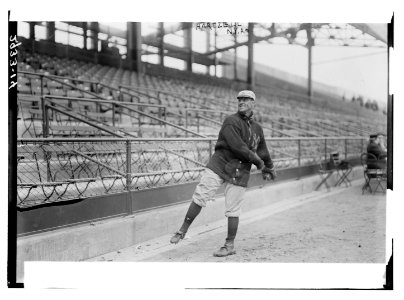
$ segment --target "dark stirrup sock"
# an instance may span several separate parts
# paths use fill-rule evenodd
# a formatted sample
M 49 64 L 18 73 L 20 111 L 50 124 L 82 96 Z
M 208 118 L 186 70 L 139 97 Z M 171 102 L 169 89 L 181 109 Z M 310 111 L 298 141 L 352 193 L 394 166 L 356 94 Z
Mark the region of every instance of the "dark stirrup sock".
M 179 231 L 183 232 L 183 233 L 187 232 L 187 231 L 189 227 L 200 212 L 202 208 L 202 207 L 192 201 L 187 212 L 183 223 Z
M 227 242 L 233 243 L 236 236 L 239 222 L 239 217 L 228 217 L 228 234 L 226 239 L 226 243 Z

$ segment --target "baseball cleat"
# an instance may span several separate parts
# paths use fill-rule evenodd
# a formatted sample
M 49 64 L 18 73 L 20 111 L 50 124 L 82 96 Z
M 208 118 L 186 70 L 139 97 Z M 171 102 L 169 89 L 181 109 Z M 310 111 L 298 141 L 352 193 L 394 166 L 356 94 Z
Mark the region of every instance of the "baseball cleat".
M 212 254 L 216 257 L 223 257 L 235 254 L 237 252 L 234 250 L 234 246 L 232 246 L 226 245 L 222 247 L 217 251 Z
M 172 237 L 170 240 L 170 243 L 175 244 L 176 244 L 185 237 L 185 232 L 177 231 Z

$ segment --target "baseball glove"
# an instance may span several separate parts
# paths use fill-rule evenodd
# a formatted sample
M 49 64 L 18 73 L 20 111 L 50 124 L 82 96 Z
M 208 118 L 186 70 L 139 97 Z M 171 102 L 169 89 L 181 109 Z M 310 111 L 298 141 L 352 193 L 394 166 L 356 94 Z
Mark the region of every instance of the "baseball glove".
M 262 170 L 262 174 L 263 180 L 275 180 L 276 176 L 277 178 L 276 170 L 273 168 L 264 167 Z

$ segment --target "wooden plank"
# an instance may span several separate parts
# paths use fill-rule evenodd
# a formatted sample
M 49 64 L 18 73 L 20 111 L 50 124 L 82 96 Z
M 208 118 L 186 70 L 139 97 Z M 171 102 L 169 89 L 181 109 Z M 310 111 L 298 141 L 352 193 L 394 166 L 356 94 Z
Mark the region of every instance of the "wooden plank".
M 32 108 L 27 110 L 33 115 L 41 115 L 42 117 L 42 110 L 38 109 L 36 109 Z
M 35 102 L 36 101 L 26 100 L 19 100 L 18 103 L 19 108 L 22 109 L 39 109 L 39 103 Z
M 111 116 L 107 115 L 104 113 L 90 112 L 88 111 L 84 114 L 90 117 L 102 119 L 112 120 L 114 118 Z M 119 117 L 115 116 L 115 120 L 119 120 Z
M 167 129 L 163 127 L 142 127 L 141 125 L 140 130 L 142 132 L 151 133 L 156 132 L 163 133 L 167 131 Z
M 79 132 L 91 132 L 98 131 L 100 130 L 96 128 L 91 126 L 85 126 L 67 125 L 50 125 L 49 128 L 53 131 L 60 131 Z
M 163 133 L 168 131 L 169 130 L 164 127 L 150 127 L 140 126 L 139 128 L 138 124 L 134 124 L 136 125 L 118 125 L 117 127 L 125 131 L 132 132 L 139 132 L 137 131 L 151 133 L 156 132 Z
M 139 130 L 139 126 L 137 124 L 135 125 L 118 125 L 117 127 L 123 130 L 134 131 L 138 132 L 137 131 Z
M 19 94 L 17 97 L 18 100 L 29 101 L 41 101 L 41 100 L 40 96 L 35 95 L 23 94 Z

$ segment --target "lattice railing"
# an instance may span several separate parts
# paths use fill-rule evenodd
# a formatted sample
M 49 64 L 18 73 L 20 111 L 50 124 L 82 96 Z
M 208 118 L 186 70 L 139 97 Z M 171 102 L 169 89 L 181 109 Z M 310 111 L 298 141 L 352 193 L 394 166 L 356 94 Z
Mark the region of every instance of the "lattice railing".
M 125 192 L 198 181 L 205 166 L 214 151 L 216 139 L 200 138 L 167 139 L 145 139 L 95 138 L 91 139 L 83 138 L 49 139 L 21 139 L 17 141 L 17 206 L 22 207 L 27 207 L 49 203 L 81 199 L 108 194 Z M 365 142 L 360 138 L 305 138 L 299 139 L 289 138 L 267 139 L 267 144 L 277 170 L 314 164 L 327 157 L 332 152 L 339 152 L 342 158 L 358 157 L 364 149 Z M 257 168 L 253 167 L 251 171 L 255 172 Z

